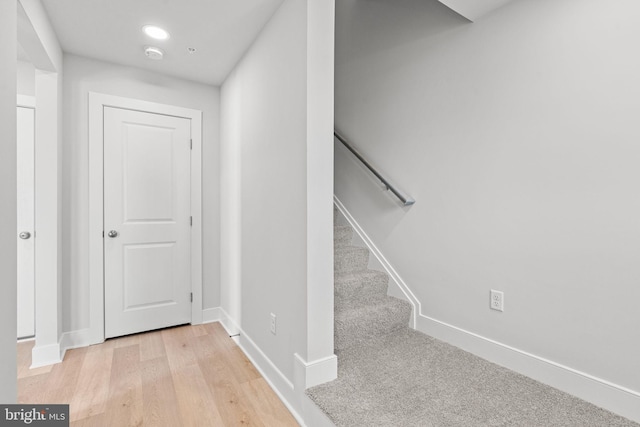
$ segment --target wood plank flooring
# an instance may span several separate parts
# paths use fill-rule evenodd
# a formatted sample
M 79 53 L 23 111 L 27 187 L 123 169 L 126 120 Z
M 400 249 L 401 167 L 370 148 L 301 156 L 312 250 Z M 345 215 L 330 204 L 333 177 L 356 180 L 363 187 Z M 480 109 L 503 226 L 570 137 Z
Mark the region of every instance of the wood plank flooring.
M 298 425 L 293 417 L 259 373 L 218 322 L 204 325 L 183 326 L 108 340 L 102 344 L 68 351 L 62 364 L 29 370 L 33 342 L 18 343 L 18 403 L 46 404 L 70 403 L 71 426 L 105 427 L 154 426 L 162 427 L 243 426 L 285 427 Z

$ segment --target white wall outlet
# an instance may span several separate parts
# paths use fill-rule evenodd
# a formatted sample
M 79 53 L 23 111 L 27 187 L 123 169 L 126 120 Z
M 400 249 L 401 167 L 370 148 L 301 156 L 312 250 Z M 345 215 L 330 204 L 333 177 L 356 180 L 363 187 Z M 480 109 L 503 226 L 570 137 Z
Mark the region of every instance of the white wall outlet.
M 271 313 L 270 316 L 270 330 L 272 334 L 276 335 L 276 315 L 273 313 Z
M 500 311 L 504 311 L 504 294 L 502 291 L 492 290 L 490 292 L 490 308 L 494 310 Z

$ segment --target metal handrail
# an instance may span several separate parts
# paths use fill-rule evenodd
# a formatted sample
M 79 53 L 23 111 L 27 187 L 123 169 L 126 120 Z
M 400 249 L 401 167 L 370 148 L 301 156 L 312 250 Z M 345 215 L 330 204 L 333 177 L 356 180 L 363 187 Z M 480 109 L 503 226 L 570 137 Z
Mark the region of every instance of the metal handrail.
M 409 206 L 415 203 L 414 199 L 394 186 L 390 181 L 379 173 L 371 164 L 336 131 L 334 129 L 334 136 L 360 161 L 380 180 L 387 190 L 391 191 L 403 204 L 405 206 Z

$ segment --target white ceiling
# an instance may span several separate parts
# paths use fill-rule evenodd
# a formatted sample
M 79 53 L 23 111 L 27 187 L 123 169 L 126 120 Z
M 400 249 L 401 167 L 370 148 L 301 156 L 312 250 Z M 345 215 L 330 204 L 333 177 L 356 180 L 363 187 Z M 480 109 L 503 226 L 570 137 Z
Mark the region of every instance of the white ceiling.
M 69 53 L 121 64 L 142 68 L 207 84 L 220 85 L 235 65 L 283 0 L 42 0 L 63 50 Z M 151 39 L 142 33 L 141 28 L 148 23 L 165 28 L 172 35 L 168 41 L 158 41 Z M 160 61 L 149 60 L 144 53 L 144 46 L 157 46 L 165 51 L 165 58 Z M 198 49 L 193 55 L 188 52 L 189 46 Z

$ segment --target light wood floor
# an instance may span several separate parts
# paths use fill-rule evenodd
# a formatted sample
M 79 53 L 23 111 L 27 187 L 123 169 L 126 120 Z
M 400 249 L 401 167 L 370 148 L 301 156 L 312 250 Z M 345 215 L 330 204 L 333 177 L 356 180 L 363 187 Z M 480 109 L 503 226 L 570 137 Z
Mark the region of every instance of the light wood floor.
M 63 362 L 49 367 L 30 369 L 32 342 L 18 343 L 18 402 L 38 404 L 69 403 L 71 426 L 123 427 L 128 426 L 156 426 L 167 427 L 190 426 L 298 426 L 295 420 L 259 373 L 225 331 L 218 322 L 204 325 L 184 326 L 109 340 L 102 344 L 68 351 Z

